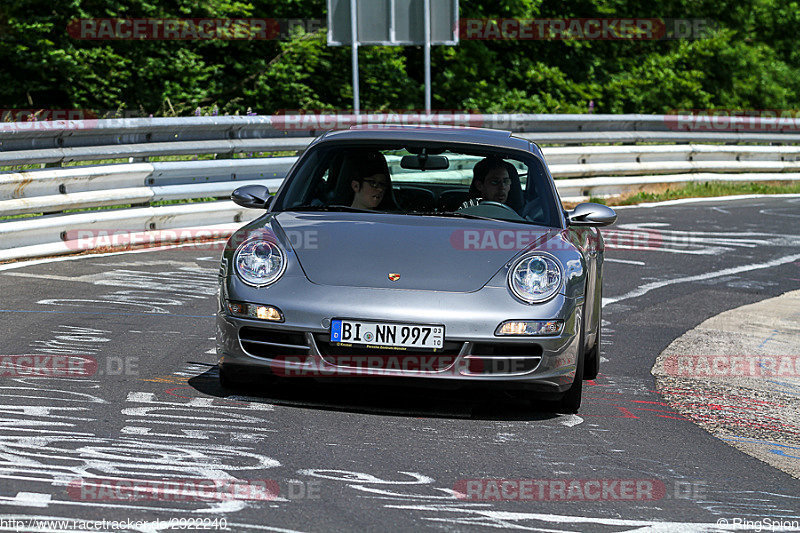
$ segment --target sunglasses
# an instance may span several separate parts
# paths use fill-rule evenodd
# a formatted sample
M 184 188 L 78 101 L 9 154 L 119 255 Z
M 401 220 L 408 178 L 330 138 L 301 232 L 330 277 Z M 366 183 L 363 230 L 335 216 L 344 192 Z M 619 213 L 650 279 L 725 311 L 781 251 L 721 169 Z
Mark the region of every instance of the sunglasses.
M 486 180 L 488 184 L 489 184 L 493 186 L 498 186 L 502 185 L 506 186 L 510 186 L 511 182 L 510 178 L 501 179 L 497 178 L 495 178 L 490 180 Z

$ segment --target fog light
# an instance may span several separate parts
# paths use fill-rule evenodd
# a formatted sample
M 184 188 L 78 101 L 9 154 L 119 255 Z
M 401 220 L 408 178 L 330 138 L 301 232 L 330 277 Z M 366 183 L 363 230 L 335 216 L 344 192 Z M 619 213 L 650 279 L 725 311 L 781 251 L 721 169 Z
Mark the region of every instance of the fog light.
M 562 332 L 564 323 L 563 320 L 552 320 L 550 321 L 508 321 L 499 325 L 495 333 L 498 336 L 508 336 L 512 335 L 521 336 L 548 336 L 557 335 Z
M 280 310 L 276 307 L 252 304 L 241 302 L 236 302 L 226 301 L 227 311 L 232 315 L 237 317 L 282 322 L 284 318 Z

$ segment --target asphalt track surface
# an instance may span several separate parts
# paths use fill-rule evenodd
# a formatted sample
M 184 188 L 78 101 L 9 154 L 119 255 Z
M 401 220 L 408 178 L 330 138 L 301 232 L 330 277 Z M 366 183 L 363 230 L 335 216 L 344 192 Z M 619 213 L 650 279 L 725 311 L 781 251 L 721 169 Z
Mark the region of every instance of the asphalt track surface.
M 800 288 L 800 197 L 705 202 L 620 210 L 619 222 L 608 235 L 601 376 L 584 388 L 584 403 L 578 416 L 539 412 L 503 393 L 366 385 L 304 383 L 297 380 L 261 391 L 226 391 L 218 386 L 213 336 L 219 249 L 178 248 L 0 268 L 2 354 L 85 355 L 97 362 L 97 372 L 89 378 L 0 377 L 0 530 L 35 530 L 30 521 L 39 518 L 130 521 L 131 527 L 101 530 L 159 531 L 170 525 L 197 530 L 217 530 L 222 517 L 232 531 L 369 531 L 521 529 L 535 531 L 706 531 L 755 530 L 757 521 L 788 521 L 800 517 L 800 482 L 717 439 L 664 404 L 649 373 L 656 358 L 675 338 L 720 312 Z M 125 501 L 119 493 L 82 491 L 90 479 L 130 480 L 147 487 L 162 478 L 189 481 L 247 479 L 254 500 L 158 493 Z M 538 480 L 550 495 L 517 501 L 466 501 L 453 494 L 467 480 Z M 590 482 L 635 480 L 655 487 L 654 499 L 625 497 L 617 484 L 596 499 L 558 496 L 558 480 Z M 800 461 L 800 443 L 763 441 L 762 445 L 790 461 Z M 261 485 L 280 490 L 278 497 L 257 497 Z M 41 530 L 82 530 L 50 524 Z

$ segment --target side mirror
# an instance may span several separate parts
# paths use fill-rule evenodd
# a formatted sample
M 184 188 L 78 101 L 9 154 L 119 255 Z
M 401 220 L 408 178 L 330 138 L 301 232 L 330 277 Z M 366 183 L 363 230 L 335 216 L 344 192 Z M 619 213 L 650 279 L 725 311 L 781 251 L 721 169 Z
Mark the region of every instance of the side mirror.
M 581 203 L 571 211 L 567 213 L 569 225 L 574 226 L 606 226 L 614 223 L 618 217 L 615 211 L 605 205 L 593 203 Z
M 259 185 L 248 185 L 235 189 L 231 195 L 231 200 L 240 206 L 248 208 L 263 209 L 267 208 L 273 198 L 270 195 L 267 187 Z

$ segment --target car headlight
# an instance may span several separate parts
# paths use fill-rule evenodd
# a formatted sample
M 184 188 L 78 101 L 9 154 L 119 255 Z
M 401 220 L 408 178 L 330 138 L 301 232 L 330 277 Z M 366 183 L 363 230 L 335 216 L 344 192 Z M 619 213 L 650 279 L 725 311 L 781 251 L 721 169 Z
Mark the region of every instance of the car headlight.
M 559 290 L 562 280 L 562 271 L 558 261 L 551 256 L 539 253 L 535 253 L 521 257 L 509 271 L 508 283 L 511 290 L 518 298 L 528 303 L 535 303 L 542 302 L 552 297 Z
M 261 287 L 271 284 L 278 280 L 285 270 L 286 263 L 284 253 L 276 243 L 268 240 L 254 239 L 245 242 L 240 245 L 234 255 L 234 267 L 241 280 L 252 286 Z

